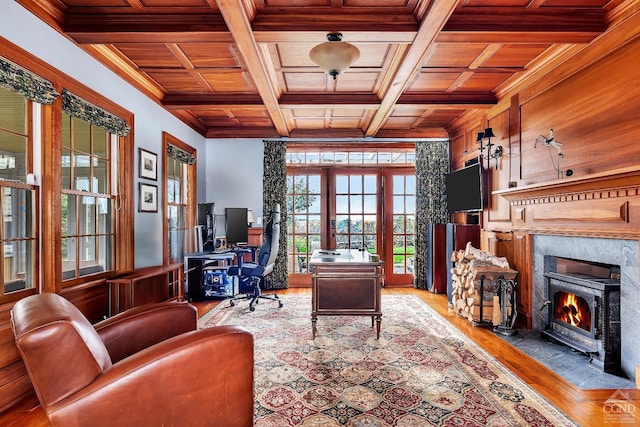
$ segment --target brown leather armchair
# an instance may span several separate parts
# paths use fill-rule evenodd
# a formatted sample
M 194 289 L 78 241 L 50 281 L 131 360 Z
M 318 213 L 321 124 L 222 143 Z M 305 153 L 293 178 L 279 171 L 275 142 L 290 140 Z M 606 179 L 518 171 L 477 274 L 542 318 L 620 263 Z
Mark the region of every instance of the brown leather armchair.
M 242 327 L 223 326 L 197 330 L 197 310 L 191 304 L 174 302 L 149 305 L 132 309 L 92 326 L 75 306 L 58 294 L 46 293 L 25 298 L 16 303 L 11 312 L 11 317 L 16 343 L 39 399 L 52 425 L 71 426 L 251 426 L 253 422 L 253 336 Z

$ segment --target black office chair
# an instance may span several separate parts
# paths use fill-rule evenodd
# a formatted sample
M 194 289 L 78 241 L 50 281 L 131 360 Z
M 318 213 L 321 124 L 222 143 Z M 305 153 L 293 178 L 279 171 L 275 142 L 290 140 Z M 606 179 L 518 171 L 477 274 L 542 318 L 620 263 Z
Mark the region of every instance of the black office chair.
M 272 272 L 278 255 L 280 228 L 280 206 L 278 203 L 271 213 L 269 219 L 265 224 L 264 241 L 257 254 L 256 262 L 243 262 L 242 257 L 248 251 L 244 250 L 240 250 L 236 251 L 238 262 L 236 266 L 229 267 L 228 272 L 229 275 L 238 277 L 238 282 L 239 295 L 230 299 L 230 305 L 234 306 L 236 300 L 247 299 L 251 299 L 249 306 L 250 311 L 254 311 L 259 299 L 268 299 L 278 301 L 280 307 L 284 306 L 277 294 L 262 295 L 259 281 Z

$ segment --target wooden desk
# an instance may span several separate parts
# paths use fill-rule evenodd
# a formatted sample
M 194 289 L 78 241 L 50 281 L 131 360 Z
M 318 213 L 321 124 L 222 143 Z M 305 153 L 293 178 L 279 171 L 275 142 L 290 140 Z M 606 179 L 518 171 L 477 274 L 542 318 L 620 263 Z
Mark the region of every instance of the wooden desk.
M 309 262 L 312 280 L 312 337 L 315 338 L 317 317 L 323 315 L 364 315 L 372 317 L 372 327 L 375 319 L 376 325 L 376 338 L 380 337 L 381 316 L 381 292 L 383 273 L 383 263 L 379 261 L 372 261 L 371 256 L 368 252 L 355 250 L 314 250 Z

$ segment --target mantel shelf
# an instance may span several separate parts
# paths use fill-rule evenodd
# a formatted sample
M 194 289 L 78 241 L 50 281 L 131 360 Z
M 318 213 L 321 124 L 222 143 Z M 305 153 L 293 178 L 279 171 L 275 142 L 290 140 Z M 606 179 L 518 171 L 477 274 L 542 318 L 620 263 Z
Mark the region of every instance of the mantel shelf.
M 547 197 L 591 191 L 609 191 L 636 187 L 640 186 L 640 166 L 629 167 L 618 169 L 604 173 L 591 174 L 583 176 L 569 178 L 505 189 L 492 191 L 493 195 L 503 196 L 509 201 L 543 197 Z

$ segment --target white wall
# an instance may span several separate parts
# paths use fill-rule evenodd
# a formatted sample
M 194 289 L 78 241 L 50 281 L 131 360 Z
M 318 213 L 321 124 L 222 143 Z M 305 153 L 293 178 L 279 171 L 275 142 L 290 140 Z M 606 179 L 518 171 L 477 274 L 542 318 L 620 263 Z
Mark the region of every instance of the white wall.
M 224 208 L 229 207 L 246 207 L 254 211 L 255 218 L 263 216 L 263 139 L 206 139 L 207 151 L 206 161 L 207 165 L 206 178 L 207 186 L 206 199 L 199 202 L 214 202 L 217 219 L 216 236 L 224 236 Z
M 134 116 L 135 165 L 137 171 L 138 159 L 138 146 L 158 154 L 158 172 L 164 167 L 161 163 L 162 132 L 166 131 L 175 137 L 198 150 L 198 200 L 207 197 L 206 182 L 205 139 L 125 81 L 95 60 L 81 49 L 34 16 L 16 2 L 8 0 L 0 0 L 0 36 L 10 41 L 132 112 Z M 159 206 L 162 206 L 164 190 L 161 181 L 138 180 L 137 173 L 133 188 L 127 190 L 136 193 L 135 226 L 135 267 L 141 267 L 162 264 L 162 209 L 155 213 L 137 213 L 138 182 L 142 181 L 159 185 Z

